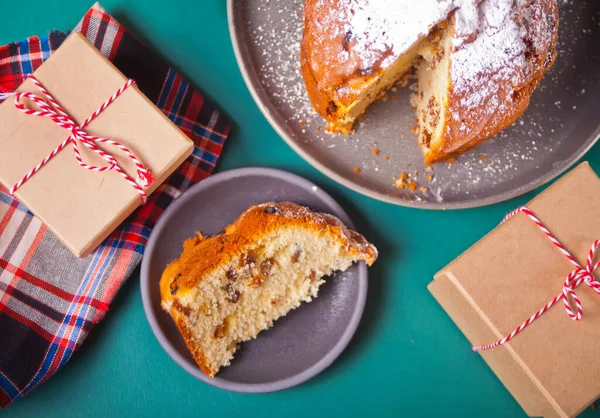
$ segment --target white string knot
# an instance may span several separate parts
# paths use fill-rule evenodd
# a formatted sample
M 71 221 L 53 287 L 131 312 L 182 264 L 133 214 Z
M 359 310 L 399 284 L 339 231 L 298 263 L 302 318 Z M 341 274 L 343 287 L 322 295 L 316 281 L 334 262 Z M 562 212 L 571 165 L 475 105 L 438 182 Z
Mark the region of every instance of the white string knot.
M 578 265 L 566 278 L 563 287 L 563 299 L 566 311 L 570 318 L 576 321 L 580 321 L 583 315 L 583 310 L 581 301 L 575 292 L 575 288 L 584 283 L 586 284 L 600 296 L 600 284 L 592 273 L 600 266 L 600 261 L 592 265 L 600 240 L 595 240 L 588 255 L 585 269 Z M 574 312 L 570 302 L 576 307 Z

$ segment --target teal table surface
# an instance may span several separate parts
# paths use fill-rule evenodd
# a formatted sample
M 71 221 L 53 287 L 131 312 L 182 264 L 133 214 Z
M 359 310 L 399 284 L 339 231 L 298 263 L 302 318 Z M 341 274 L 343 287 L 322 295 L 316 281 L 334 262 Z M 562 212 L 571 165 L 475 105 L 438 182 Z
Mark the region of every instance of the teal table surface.
M 2 417 L 158 416 L 187 417 L 279 416 L 283 417 L 392 416 L 451 416 L 524 417 L 524 412 L 480 357 L 472 352 L 468 342 L 426 289 L 434 274 L 497 224 L 506 212 L 530 199 L 535 193 L 488 207 L 459 211 L 426 211 L 393 206 L 363 196 L 341 186 L 324 176 L 302 159 L 278 137 L 254 103 L 239 71 L 229 37 L 225 0 L 105 0 L 103 4 L 113 15 L 184 74 L 228 115 L 232 123 L 232 131 L 216 171 L 249 166 L 266 166 L 287 170 L 308 178 L 330 193 L 347 210 L 359 229 L 380 248 L 380 259 L 370 270 L 369 292 L 366 310 L 358 331 L 348 348 L 331 367 L 309 382 L 282 392 L 257 395 L 230 393 L 207 385 L 190 376 L 168 357 L 152 334 L 143 311 L 138 270 L 120 290 L 109 312 L 62 371 L 28 395 L 1 412 Z M 74 26 L 91 5 L 90 0 L 30 0 L 26 2 L 2 1 L 0 44 L 56 29 L 65 30 Z M 596 146 L 585 157 L 600 173 L 600 147 Z M 584 417 L 600 416 L 597 411 L 587 410 Z

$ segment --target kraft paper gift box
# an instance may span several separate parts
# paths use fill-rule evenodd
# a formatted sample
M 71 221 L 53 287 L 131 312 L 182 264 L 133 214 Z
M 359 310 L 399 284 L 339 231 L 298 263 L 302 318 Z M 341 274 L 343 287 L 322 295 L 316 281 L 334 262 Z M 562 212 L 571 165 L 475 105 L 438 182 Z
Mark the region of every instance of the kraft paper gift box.
M 76 160 L 71 145 L 68 145 L 15 191 L 15 196 L 30 210 L 78 257 L 86 256 L 93 250 L 142 203 L 141 194 L 116 171 L 94 172 L 81 167 Z M 143 188 L 149 196 L 193 151 L 193 143 L 147 98 L 134 86 L 128 88 L 83 130 L 88 134 L 117 141 L 127 147 L 151 172 L 155 180 Z M 127 79 L 79 33 L 73 33 L 49 59 L 39 67 L 34 76 L 58 102 L 76 123 L 80 124 L 126 83 Z M 69 131 L 57 125 L 49 118 L 24 114 L 16 108 L 14 98 L 10 97 L 0 105 L 0 182 L 9 189 L 70 135 Z M 133 162 L 121 151 L 114 146 L 96 143 L 100 148 L 111 154 L 126 173 L 135 179 L 137 170 Z M 84 162 L 92 165 L 106 166 L 107 162 L 81 144 L 79 148 Z M 26 80 L 16 91 L 42 95 L 31 80 Z M 35 105 L 28 100 L 22 100 L 27 107 L 35 110 Z
M 488 344 L 506 336 L 561 292 L 566 277 L 575 267 L 525 213 L 519 213 L 503 223 L 438 273 L 428 288 L 473 345 Z M 558 417 L 574 417 L 600 396 L 600 296 L 584 283 L 574 289 L 583 306 L 583 318 L 577 322 L 568 316 L 562 301 L 558 302 L 506 344 L 480 352 L 484 359 L 511 393 L 530 416 Z M 600 237 L 600 181 L 587 163 L 583 163 L 526 205 L 583 267 L 593 242 Z

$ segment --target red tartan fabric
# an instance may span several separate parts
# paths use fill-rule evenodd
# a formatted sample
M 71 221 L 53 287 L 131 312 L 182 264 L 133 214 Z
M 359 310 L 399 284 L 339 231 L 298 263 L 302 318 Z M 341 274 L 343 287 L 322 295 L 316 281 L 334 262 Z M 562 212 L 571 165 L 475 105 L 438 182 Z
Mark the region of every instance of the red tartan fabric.
M 135 79 L 140 89 L 195 142 L 194 152 L 183 164 L 149 199 L 148 203 L 139 209 L 90 255 L 84 259 L 75 258 L 42 223 L 0 186 L 0 408 L 25 395 L 50 377 L 66 364 L 94 326 L 104 317 L 115 294 L 140 261 L 151 230 L 159 217 L 170 202 L 191 185 L 210 175 L 220 154 L 229 130 L 228 122 L 185 80 L 148 48 L 136 40 L 113 18 L 96 4 L 85 16 L 76 29 L 82 33 L 129 78 Z M 67 34 L 54 32 L 47 35 L 0 47 L 0 91 L 12 91 L 60 45 Z

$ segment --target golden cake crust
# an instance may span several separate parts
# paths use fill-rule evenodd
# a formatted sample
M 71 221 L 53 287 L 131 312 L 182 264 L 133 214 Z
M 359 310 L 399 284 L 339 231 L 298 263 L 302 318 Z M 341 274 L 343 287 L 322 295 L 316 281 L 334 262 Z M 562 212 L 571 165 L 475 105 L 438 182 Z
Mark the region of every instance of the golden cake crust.
M 194 340 L 193 335 L 187 328 L 187 327 L 180 311 L 174 307 L 168 310 L 174 321 L 195 361 L 204 374 L 210 377 L 215 377 L 216 371 L 211 368 L 208 361 L 199 347 Z
M 324 23 L 323 18 L 338 16 L 346 4 L 343 0 L 305 0 L 303 12 L 303 34 L 300 50 L 301 71 L 311 103 L 318 114 L 330 122 L 330 129 L 346 134 L 351 130 L 351 125 L 344 124 L 342 120 L 345 114 L 343 108 L 352 104 L 360 94 L 361 90 L 367 86 L 382 70 L 376 65 L 365 66 L 358 58 L 343 59 L 350 47 L 346 36 L 348 32 L 344 30 L 347 22 L 342 19 L 327 19 Z M 384 52 L 382 58 L 390 54 Z
M 319 234 L 327 234 L 342 243 L 350 255 L 363 260 L 370 266 L 378 256 L 377 249 L 360 234 L 347 228 L 339 219 L 329 214 L 314 212 L 307 208 L 290 202 L 274 203 L 270 202 L 251 206 L 220 234 L 207 238 L 200 234 L 185 241 L 180 257 L 169 264 L 162 275 L 160 282 L 161 305 L 172 317 L 195 360 L 204 373 L 212 377 L 216 372 L 210 366 L 185 324 L 184 315 L 188 314 L 185 307 L 179 303 L 177 295 L 186 290 L 194 288 L 197 283 L 217 268 L 226 265 L 243 254 L 246 247 L 268 234 L 280 228 L 308 228 Z
M 220 234 L 207 238 L 200 235 L 189 239 L 184 244 L 184 250 L 178 260 L 177 274 L 182 275 L 177 281 L 178 288 L 191 288 L 209 272 L 231 261 L 242 252 L 245 246 L 279 228 L 298 226 L 311 229 L 321 234 L 331 234 L 346 245 L 348 252 L 358 258 L 363 259 L 370 265 L 377 259 L 377 249 L 360 234 L 347 228 L 338 218 L 330 214 L 315 212 L 305 207 L 289 202 L 270 202 L 251 206 Z M 161 279 L 161 298 L 166 299 L 170 298 L 169 283 Z

